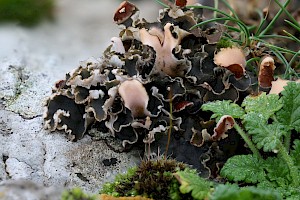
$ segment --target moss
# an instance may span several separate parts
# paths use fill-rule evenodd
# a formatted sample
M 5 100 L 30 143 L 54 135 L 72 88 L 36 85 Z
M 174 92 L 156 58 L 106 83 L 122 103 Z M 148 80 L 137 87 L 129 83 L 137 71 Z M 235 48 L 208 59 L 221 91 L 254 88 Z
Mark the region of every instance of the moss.
M 90 195 L 86 194 L 79 188 L 74 188 L 74 189 L 66 191 L 65 190 L 62 194 L 62 196 L 61 200 L 95 200 L 97 199 L 96 195 Z
M 28 26 L 32 26 L 35 25 L 43 19 L 46 18 L 52 18 L 53 16 L 54 3 L 53 0 L 0 0 L 0 21 L 14 21 L 18 22 L 22 25 Z
M 138 167 L 132 167 L 134 168 L 129 168 L 126 174 L 118 174 L 115 178 L 114 182 L 110 183 L 105 183 L 102 188 L 100 192 L 102 194 L 107 194 L 115 197 L 119 197 L 120 195 L 120 193 L 115 189 L 121 187 L 121 185 L 125 185 L 129 184 L 132 180 L 132 178 L 136 172 L 137 168 Z M 137 195 L 136 191 L 135 190 L 127 191 L 128 195 L 133 196 Z
M 230 40 L 227 38 L 223 38 L 225 37 L 221 38 L 218 42 L 216 46 L 218 48 L 216 49 L 226 48 L 235 46 L 235 43 Z
M 108 194 L 115 197 L 124 196 L 135 196 L 139 195 L 150 198 L 155 199 L 172 199 L 176 200 L 183 199 L 193 199 L 188 195 L 184 195 L 180 193 L 179 188 L 179 184 L 177 180 L 173 174 L 178 171 L 187 168 L 187 165 L 177 161 L 169 159 L 168 160 L 160 159 L 158 160 L 151 160 L 143 161 L 134 171 L 130 170 L 128 174 L 122 175 L 117 177 L 113 183 L 106 183 L 100 193 Z M 122 177 L 126 177 L 123 180 Z

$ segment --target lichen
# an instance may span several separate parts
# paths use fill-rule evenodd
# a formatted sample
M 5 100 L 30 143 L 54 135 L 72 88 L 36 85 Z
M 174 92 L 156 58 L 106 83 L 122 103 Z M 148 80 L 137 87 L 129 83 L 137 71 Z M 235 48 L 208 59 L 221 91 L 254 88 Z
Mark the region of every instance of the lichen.
M 143 148 L 145 143 L 153 152 L 160 148 L 163 152 L 168 140 L 165 132 L 170 130 L 171 135 L 169 153 L 173 158 L 191 164 L 202 172 L 201 176 L 210 177 L 217 173 L 213 170 L 208 168 L 206 163 L 212 162 L 211 168 L 217 169 L 232 153 L 231 149 L 235 149 L 243 145 L 236 134 L 232 134 L 226 139 L 216 142 L 212 139 L 214 125 L 205 123 L 210 119 L 211 113 L 201 111 L 200 108 L 203 103 L 216 100 L 230 100 L 234 102 L 240 102 L 241 98 L 257 89 L 253 86 L 253 80 L 257 80 L 256 74 L 247 68 L 246 61 L 248 55 L 244 54 L 244 49 L 236 45 L 229 48 L 239 55 L 238 59 L 234 58 L 225 62 L 218 62 L 220 54 L 223 50 L 218 43 L 226 29 L 224 25 L 218 24 L 202 29 L 198 27 L 190 29 L 195 25 L 203 20 L 202 9 L 172 6 L 160 10 L 158 21 L 150 22 L 138 18 L 139 10 L 131 3 L 123 2 L 115 15 L 115 21 L 121 28 L 119 36 L 112 38 L 112 43 L 104 52 L 102 57 L 98 59 L 91 59 L 81 63 L 76 69 L 66 75 L 65 79 L 57 82 L 52 91 L 52 95 L 45 104 L 44 127 L 52 131 L 64 130 L 73 141 L 80 139 L 92 128 L 98 130 L 99 136 L 117 151 L 127 151 L 134 147 Z M 230 52 L 224 55 L 230 57 Z

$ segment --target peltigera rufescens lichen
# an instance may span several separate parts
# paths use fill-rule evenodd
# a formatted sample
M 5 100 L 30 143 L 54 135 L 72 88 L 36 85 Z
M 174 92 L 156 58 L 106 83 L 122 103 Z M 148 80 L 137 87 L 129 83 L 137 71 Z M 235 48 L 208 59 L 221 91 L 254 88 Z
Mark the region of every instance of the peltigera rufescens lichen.
M 239 140 L 234 133 L 227 138 L 217 143 L 221 146 L 212 148 L 212 144 L 216 145 L 212 138 L 214 125 L 206 122 L 210 117 L 210 113 L 201 112 L 200 108 L 203 103 L 216 100 L 229 100 L 236 102 L 251 92 L 252 81 L 257 80 L 255 73 L 249 70 L 245 63 L 248 55 L 238 46 L 228 48 L 239 54 L 239 58 L 231 61 L 220 61 L 221 54 L 226 50 L 219 49 L 217 44 L 226 28 L 221 24 L 210 24 L 202 29 L 198 27 L 190 29 L 195 25 L 203 20 L 202 9 L 174 5 L 160 10 L 158 21 L 149 23 L 144 19 L 138 19 L 139 10 L 132 4 L 124 1 L 114 15 L 114 20 L 122 29 L 118 37 L 112 37 L 112 44 L 105 51 L 100 59 L 91 59 L 81 63 L 79 67 L 67 74 L 65 79 L 57 82 L 54 87 L 52 96 L 46 102 L 46 110 L 44 114 L 44 126 L 52 131 L 57 130 L 64 130 L 72 140 L 79 140 L 92 127 L 102 133 L 109 133 L 112 138 L 120 141 L 123 147 L 117 147 L 118 151 L 129 150 L 134 144 L 153 143 L 154 149 L 158 146 L 163 150 L 165 146 L 165 131 L 171 129 L 171 136 L 170 155 L 180 161 L 184 161 L 193 165 L 204 172 L 207 167 L 208 159 L 217 154 L 228 156 L 222 145 L 233 149 L 237 148 Z M 212 162 L 220 166 L 225 159 Z M 211 176 L 208 169 L 202 176 Z M 170 125 L 170 110 L 172 110 L 172 125 Z M 212 149 L 219 149 L 212 153 Z

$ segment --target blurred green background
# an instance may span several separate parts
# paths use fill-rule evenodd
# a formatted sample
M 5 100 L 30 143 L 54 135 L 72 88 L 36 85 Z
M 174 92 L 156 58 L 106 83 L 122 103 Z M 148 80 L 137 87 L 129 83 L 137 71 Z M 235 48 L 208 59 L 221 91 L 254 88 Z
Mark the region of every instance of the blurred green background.
M 39 22 L 44 19 L 53 19 L 54 1 L 52 0 L 0 0 L 0 21 L 3 22 L 9 21 L 10 22 L 16 22 L 26 26 L 31 26 L 35 25 Z

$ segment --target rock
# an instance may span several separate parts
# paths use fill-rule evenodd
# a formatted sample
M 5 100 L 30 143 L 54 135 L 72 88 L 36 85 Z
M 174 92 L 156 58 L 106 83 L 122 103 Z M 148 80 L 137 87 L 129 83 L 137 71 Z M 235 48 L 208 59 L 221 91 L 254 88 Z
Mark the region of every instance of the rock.
M 0 199 L 3 200 L 18 200 L 22 199 L 35 200 L 55 200 L 60 199 L 60 194 L 62 189 L 58 189 L 53 187 L 50 187 L 46 188 L 42 186 L 36 184 L 31 181 L 27 180 L 11 180 L 7 181 L 4 181 L 0 183 Z
M 0 25 L 0 43 L 3 44 L 0 50 L 0 182 L 0 200 L 40 200 L 60 199 L 61 190 L 81 186 L 87 193 L 97 193 L 104 182 L 112 180 L 116 173 L 123 172 L 138 161 L 137 152 L 125 153 L 116 153 L 109 149 L 103 141 L 94 141 L 88 136 L 75 143 L 69 141 L 63 134 L 56 132 L 50 133 L 43 129 L 43 101 L 50 95 L 53 84 L 78 65 L 80 60 L 84 60 L 91 56 L 99 57 L 104 49 L 110 44 L 110 38 L 118 35 L 118 27 L 113 23 L 112 16 L 119 2 L 114 2 L 106 0 L 100 1 L 91 0 L 87 2 L 69 0 L 57 1 L 56 20 L 52 23 L 45 23 L 33 29 L 27 29 L 11 24 Z M 146 11 L 147 15 L 153 16 L 152 11 Z M 156 7 L 150 5 L 153 9 L 153 13 L 157 11 Z M 150 6 L 139 6 L 148 10 Z
M 4 181 L 10 180 L 8 185 L 3 181 L 4 187 L 14 187 L 8 190 L 17 194 L 18 187 L 20 182 L 14 183 L 12 180 L 29 180 L 38 185 L 34 188 L 40 192 L 45 192 L 48 187 L 66 188 L 81 187 L 87 192 L 93 193 L 97 193 L 103 183 L 113 179 L 115 174 L 126 171 L 127 168 L 134 165 L 138 161 L 134 151 L 130 153 L 117 153 L 109 149 L 107 145 L 102 141 L 92 141 L 91 137 L 86 136 L 81 140 L 77 142 L 70 142 L 63 134 L 54 132 L 50 133 L 43 129 L 42 108 L 43 101 L 49 94 L 50 86 L 49 79 L 46 75 L 38 73 L 34 75 L 28 71 L 23 67 L 10 65 L 4 73 L 11 74 L 11 84 L 18 85 L 16 89 L 12 86 L 9 91 L 1 90 L 3 99 L 0 111 L 0 154 L 2 158 L 0 161 L 0 180 Z M 20 81 L 17 75 L 9 69 L 19 69 L 19 71 L 27 71 L 24 76 L 27 77 L 25 81 Z M 6 198 L 19 199 L 15 196 L 9 196 Z M 26 188 L 20 188 L 28 192 Z
M 33 118 L 38 116 L 43 112 L 42 103 L 46 97 L 50 92 L 53 82 L 47 74 L 39 73 L 33 74 L 26 69 L 20 64 L 12 64 L 4 63 L 2 68 L 0 72 L 0 79 L 5 80 L 3 85 L 0 86 L 0 97 L 4 99 L 5 108 L 18 114 L 25 118 Z M 48 90 L 45 89 L 48 88 Z

